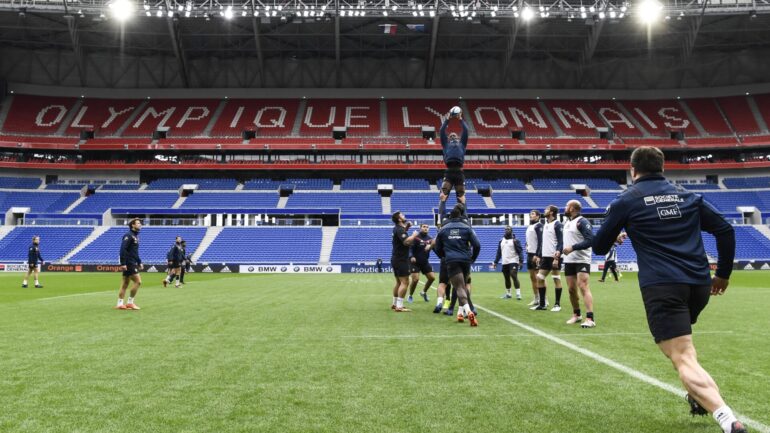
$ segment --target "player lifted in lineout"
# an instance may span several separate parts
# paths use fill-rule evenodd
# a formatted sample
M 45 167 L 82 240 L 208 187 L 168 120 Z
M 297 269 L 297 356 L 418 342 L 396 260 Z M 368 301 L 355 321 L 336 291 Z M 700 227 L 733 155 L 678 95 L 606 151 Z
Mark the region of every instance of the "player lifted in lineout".
M 465 179 L 463 171 L 463 167 L 466 149 L 468 141 L 468 129 L 467 124 L 462 118 L 462 111 L 460 107 L 454 106 L 450 111 L 447 117 L 444 121 L 440 129 L 440 136 L 443 153 L 443 158 L 446 168 L 441 188 L 440 200 L 445 201 L 454 187 L 458 202 L 465 204 Z M 462 130 L 460 137 L 453 131 L 447 135 L 447 131 L 449 123 L 452 118 L 457 118 L 461 124 Z

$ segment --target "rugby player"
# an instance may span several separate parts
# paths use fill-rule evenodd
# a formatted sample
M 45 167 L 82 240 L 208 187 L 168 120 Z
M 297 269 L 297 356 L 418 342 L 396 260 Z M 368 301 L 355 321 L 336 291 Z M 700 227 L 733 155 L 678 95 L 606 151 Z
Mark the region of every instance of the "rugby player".
M 442 183 L 440 196 L 443 201 L 447 198 L 453 187 L 458 201 L 465 204 L 465 179 L 463 171 L 463 167 L 466 149 L 468 141 L 468 127 L 466 123 L 462 118 L 462 112 L 454 116 L 451 112 L 444 121 L 440 129 L 440 135 L 443 153 L 443 159 L 446 166 L 445 174 Z M 461 137 L 453 132 L 447 135 L 447 130 L 450 119 L 457 116 L 461 124 L 462 128 Z
M 586 319 L 581 324 L 581 328 L 591 328 L 596 327 L 593 310 L 593 299 L 589 284 L 589 279 L 592 256 L 591 246 L 593 239 L 593 232 L 589 221 L 580 214 L 582 206 L 578 200 L 571 200 L 566 204 L 565 213 L 569 220 L 563 225 L 563 239 L 564 247 L 563 251 L 564 273 L 566 277 L 571 304 L 573 308 L 573 314 L 566 324 L 575 324 L 582 320 L 578 290 L 582 295 L 586 310 Z
M 655 147 L 639 147 L 631 154 L 630 169 L 634 184 L 614 200 L 607 209 L 604 221 L 594 238 L 593 249 L 598 254 L 606 254 L 614 243 L 622 243 L 626 236 L 620 232 L 625 229 L 637 256 L 639 270 L 638 278 L 650 330 L 658 347 L 670 360 L 686 390 L 691 413 L 702 415 L 710 412 L 724 433 L 746 433 L 746 429 L 723 399 L 717 385 L 708 372 L 699 364 L 692 338 L 692 326 L 708 303 L 711 296 L 724 294 L 729 284 L 735 252 L 735 233 L 733 227 L 701 196 L 673 185 L 664 176 L 664 153 Z M 718 256 L 717 270 L 712 278 L 701 234 L 704 230 L 715 237 Z
M 621 275 L 617 269 L 616 261 L 617 259 L 617 246 L 613 244 L 608 252 L 605 257 L 605 261 L 602 276 L 599 282 L 605 282 L 605 280 L 608 270 L 611 272 L 616 282 L 620 279 Z
M 560 257 L 563 247 L 563 240 L 562 225 L 558 218 L 558 208 L 553 205 L 549 205 L 543 213 L 546 221 L 543 225 L 543 230 L 541 246 L 537 249 L 541 252 L 541 258 L 539 262 L 539 271 L 537 275 L 539 298 L 539 304 L 531 309 L 534 310 L 547 310 L 546 287 L 545 280 L 549 273 L 552 273 L 556 294 L 554 306 L 551 311 L 556 312 L 561 310 L 560 302 L 562 290 L 560 272 Z
M 409 291 L 408 303 L 413 302 L 413 295 L 419 282 L 420 273 L 426 276 L 426 281 L 420 295 L 425 302 L 429 302 L 428 291 L 435 280 L 435 276 L 431 265 L 429 261 L 430 251 L 432 247 L 432 239 L 429 234 L 429 224 L 421 224 L 418 236 L 410 248 L 411 281 Z
M 538 289 L 539 285 L 537 280 L 538 268 L 540 257 L 540 248 L 542 241 L 542 230 L 543 226 L 540 211 L 534 209 L 530 211 L 530 224 L 526 230 L 525 236 L 527 255 L 527 268 L 533 293 L 533 299 L 528 305 L 531 307 L 539 305 L 539 293 Z
M 522 300 L 519 278 L 518 280 L 518 271 L 522 265 L 523 255 L 523 251 L 520 242 L 516 239 L 511 226 L 506 226 L 503 237 L 499 242 L 495 260 L 491 265 L 495 270 L 497 265 L 502 259 L 502 273 L 503 273 L 506 292 L 500 299 L 512 299 L 511 286 L 511 280 L 513 280 L 513 284 L 516 290 L 516 300 Z
M 167 253 L 168 267 L 167 277 L 161 282 L 165 288 L 171 281 L 175 281 L 175 287 L 179 289 L 180 285 L 179 279 L 181 272 L 181 267 L 184 260 L 184 253 L 181 244 L 182 240 L 181 236 L 176 236 L 175 243 Z
M 409 248 L 413 243 L 419 234 L 416 230 L 411 237 L 406 233 L 410 226 L 402 212 L 397 211 L 392 214 L 392 220 L 394 224 L 392 235 L 392 249 L 391 264 L 395 278 L 395 285 L 393 289 L 393 302 L 391 308 L 397 312 L 407 312 L 412 311 L 403 307 L 403 301 L 406 294 L 409 281 L 410 272 L 409 259 Z
M 140 218 L 133 218 L 128 222 L 129 231 L 123 236 L 120 251 L 120 268 L 122 271 L 122 283 L 119 292 L 119 297 L 115 308 L 123 310 L 139 310 L 140 308 L 135 303 L 135 298 L 142 283 L 139 271 L 143 269 L 143 265 L 139 255 L 139 235 L 142 225 Z M 130 280 L 133 284 L 127 301 L 124 305 L 124 299 Z
M 27 288 L 30 275 L 34 273 L 35 288 L 44 288 L 39 282 L 39 276 L 40 268 L 44 262 L 44 260 L 40 252 L 39 243 L 40 245 L 40 236 L 32 236 L 32 243 L 28 250 L 28 258 L 27 262 L 28 266 L 28 270 L 22 284 L 22 288 Z

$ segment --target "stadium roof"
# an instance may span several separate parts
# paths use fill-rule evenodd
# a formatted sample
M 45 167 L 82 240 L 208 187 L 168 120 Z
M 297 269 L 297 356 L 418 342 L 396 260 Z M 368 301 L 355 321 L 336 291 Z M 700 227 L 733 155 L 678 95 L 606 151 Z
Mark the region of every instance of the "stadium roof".
M 0 77 L 11 82 L 50 85 L 119 88 L 155 87 L 312 88 L 591 88 L 634 89 L 712 87 L 768 82 L 770 67 L 770 27 L 770 3 L 738 3 L 704 7 L 696 2 L 662 5 L 660 20 L 648 27 L 640 23 L 634 4 L 603 2 L 581 8 L 575 1 L 529 6 L 535 16 L 527 22 L 521 15 L 527 3 L 470 3 L 459 9 L 459 4 L 402 2 L 365 2 L 350 4 L 291 2 L 267 9 L 265 3 L 158 3 L 136 4 L 133 18 L 121 23 L 103 2 L 85 1 L 73 3 L 13 2 L 0 1 Z

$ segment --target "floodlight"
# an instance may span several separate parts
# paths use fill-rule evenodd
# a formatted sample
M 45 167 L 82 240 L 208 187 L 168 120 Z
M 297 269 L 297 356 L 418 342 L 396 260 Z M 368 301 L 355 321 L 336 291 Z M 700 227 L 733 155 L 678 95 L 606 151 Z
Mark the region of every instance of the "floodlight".
M 663 5 L 657 0 L 645 0 L 637 7 L 637 12 L 641 21 L 647 24 L 652 24 L 660 18 L 661 13 L 663 9 Z
M 133 2 L 129 0 L 115 0 L 109 4 L 109 6 L 113 18 L 121 22 L 127 21 L 129 19 L 134 15 L 135 6 Z
M 233 15 L 232 6 L 228 6 L 223 15 L 225 19 L 229 20 L 233 18 Z
M 534 14 L 533 10 L 529 7 L 527 5 L 522 11 L 521 16 L 524 21 L 529 21 L 533 19 L 534 18 Z

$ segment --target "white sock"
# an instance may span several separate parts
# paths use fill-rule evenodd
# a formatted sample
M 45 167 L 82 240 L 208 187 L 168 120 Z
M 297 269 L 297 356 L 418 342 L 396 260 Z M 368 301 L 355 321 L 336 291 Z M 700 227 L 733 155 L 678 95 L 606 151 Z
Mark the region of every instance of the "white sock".
M 133 297 L 129 297 L 128 300 L 127 304 L 128 302 L 128 304 L 132 304 L 134 303 L 134 299 Z
M 511 293 L 511 288 L 506 288 L 506 292 L 509 296 Z
M 28 283 L 29 282 L 25 279 L 23 282 L 23 285 L 27 285 Z
M 397 297 L 394 296 L 392 301 L 392 305 L 397 305 Z
M 442 306 L 444 301 L 444 298 L 442 297 L 438 297 L 437 300 L 437 304 L 435 305 L 439 306 Z
M 124 302 L 125 301 L 121 298 L 119 298 L 117 304 L 118 306 L 122 306 Z
M 403 298 L 397 297 L 396 300 L 396 304 L 397 308 L 403 308 Z
M 35 283 L 35 285 L 39 285 L 39 282 L 36 278 Z
M 465 304 L 462 308 L 464 311 L 466 316 L 470 314 L 472 312 L 469 304 Z
M 516 289 L 516 295 L 519 296 L 521 295 L 521 291 L 520 289 Z
M 720 426 L 725 433 L 730 433 L 733 422 L 737 421 L 737 419 L 730 408 L 726 404 L 713 412 L 713 416 L 716 421 Z

